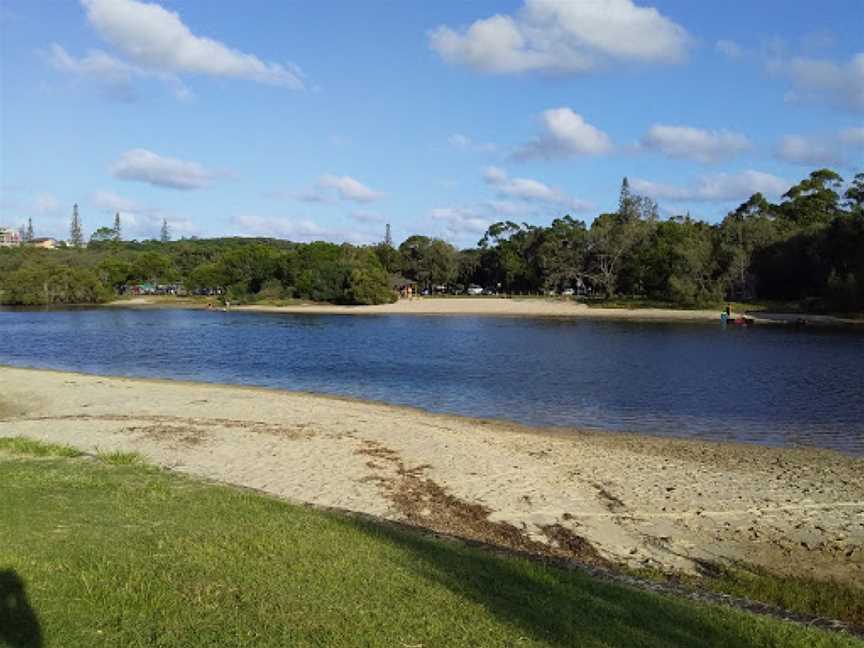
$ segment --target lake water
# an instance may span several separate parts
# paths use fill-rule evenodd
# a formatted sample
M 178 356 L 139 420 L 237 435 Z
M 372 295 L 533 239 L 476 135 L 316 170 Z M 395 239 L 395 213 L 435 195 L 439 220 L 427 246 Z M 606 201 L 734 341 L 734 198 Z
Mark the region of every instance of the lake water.
M 485 317 L 335 316 L 165 310 L 82 309 L 46 311 L 0 311 L 0 363 L 116 375 L 169 378 L 254 385 L 337 394 L 478 417 L 507 419 L 532 425 L 598 428 L 720 440 L 732 439 L 771 445 L 815 445 L 864 456 L 864 335 L 850 333 L 765 327 L 723 329 L 720 324 L 672 324 Z

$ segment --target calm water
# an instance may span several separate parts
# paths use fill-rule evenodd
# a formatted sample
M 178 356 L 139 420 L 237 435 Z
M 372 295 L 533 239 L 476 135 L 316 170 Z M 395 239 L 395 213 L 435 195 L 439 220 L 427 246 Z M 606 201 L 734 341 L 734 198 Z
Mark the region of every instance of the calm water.
M 716 439 L 735 439 L 774 445 L 815 445 L 864 455 L 864 336 L 846 333 L 761 328 L 724 330 L 719 324 L 679 325 L 468 317 L 366 316 L 362 317 L 153 310 L 0 311 L 0 363 L 108 374 L 247 384 L 339 394 L 473 416 L 508 419 L 534 425 L 575 426 Z

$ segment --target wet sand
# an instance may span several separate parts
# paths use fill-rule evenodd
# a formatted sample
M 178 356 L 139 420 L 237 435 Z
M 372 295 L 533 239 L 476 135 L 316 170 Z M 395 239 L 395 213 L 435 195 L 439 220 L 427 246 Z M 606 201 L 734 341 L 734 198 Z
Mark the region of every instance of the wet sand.
M 509 547 L 576 559 L 595 564 L 620 564 L 694 573 L 701 561 L 747 561 L 775 571 L 864 584 L 864 460 L 829 451 L 788 449 L 595 432 L 557 432 L 335 397 L 244 387 L 170 381 L 121 379 L 61 372 L 0 367 L 0 436 L 20 435 L 73 446 L 88 452 L 119 450 L 139 452 L 156 465 L 208 479 L 258 489 L 293 501 L 366 513 Z

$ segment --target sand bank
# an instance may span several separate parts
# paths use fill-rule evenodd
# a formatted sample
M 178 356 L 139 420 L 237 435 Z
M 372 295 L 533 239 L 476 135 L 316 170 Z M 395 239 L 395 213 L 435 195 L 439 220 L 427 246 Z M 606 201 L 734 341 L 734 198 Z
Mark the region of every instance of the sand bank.
M 362 512 L 472 538 L 587 560 L 693 572 L 700 561 L 746 560 L 776 571 L 864 583 L 864 461 L 827 451 L 793 450 L 587 432 L 560 434 L 503 423 L 431 414 L 407 408 L 285 391 L 167 381 L 136 380 L 0 367 L 0 436 L 22 435 L 84 449 L 140 451 L 151 462 L 188 474 L 258 489 L 298 502 Z
M 393 314 L 406 315 L 466 315 L 489 316 L 559 317 L 636 320 L 649 321 L 719 321 L 719 311 L 709 310 L 590 308 L 583 303 L 568 300 L 533 298 L 493 298 L 418 298 L 411 300 L 403 299 L 394 303 L 371 306 L 344 306 L 321 303 L 302 303 L 276 306 L 258 305 L 232 306 L 231 311 L 240 311 L 303 314 L 381 315 Z M 107 306 L 122 307 L 158 308 L 162 307 L 205 308 L 206 304 L 200 301 L 176 300 L 157 297 L 139 297 L 112 302 Z
M 720 309 L 614 308 L 592 307 L 571 300 L 552 298 L 432 298 L 399 299 L 397 303 L 372 306 L 345 306 L 311 302 L 276 306 L 257 304 L 231 307 L 232 311 L 302 314 L 341 315 L 418 315 L 437 316 L 448 315 L 575 318 L 606 320 L 623 320 L 647 322 L 705 322 L 720 323 Z M 836 326 L 864 330 L 864 319 L 844 318 L 832 316 L 759 312 L 737 313 L 736 315 L 745 315 L 759 325 L 810 325 L 820 327 Z M 198 299 L 187 299 L 143 296 L 111 302 L 106 306 L 136 308 L 178 308 L 199 309 L 206 308 L 206 303 Z

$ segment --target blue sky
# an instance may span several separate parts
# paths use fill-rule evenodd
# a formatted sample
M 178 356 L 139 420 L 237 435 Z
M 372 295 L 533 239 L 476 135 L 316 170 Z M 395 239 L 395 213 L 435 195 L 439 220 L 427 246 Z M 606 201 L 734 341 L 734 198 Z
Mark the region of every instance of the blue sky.
M 390 222 L 397 242 L 413 232 L 441 236 L 459 245 L 474 244 L 491 221 L 506 219 L 544 224 L 565 213 L 587 220 L 616 206 L 621 177 L 659 202 L 664 214 L 685 212 L 714 222 L 757 190 L 773 199 L 815 167 L 830 166 L 848 178 L 864 167 L 864 6 L 859 0 L 807 2 L 707 3 L 686 1 L 634 3 L 629 0 L 528 0 L 517 2 L 249 2 L 162 0 L 159 4 L 124 0 L 4 0 L 0 8 L 0 224 L 17 226 L 32 218 L 37 235 L 65 237 L 72 204 L 78 202 L 87 232 L 109 223 L 119 210 L 129 238 L 154 237 L 164 217 L 176 236 L 265 235 L 292 239 L 375 242 Z

